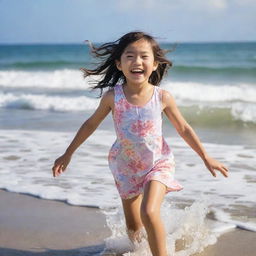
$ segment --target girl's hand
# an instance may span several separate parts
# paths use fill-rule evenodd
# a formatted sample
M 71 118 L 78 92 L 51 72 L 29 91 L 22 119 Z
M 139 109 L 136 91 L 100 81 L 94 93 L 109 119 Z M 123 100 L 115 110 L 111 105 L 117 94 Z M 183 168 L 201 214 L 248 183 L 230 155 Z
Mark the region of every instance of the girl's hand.
M 216 177 L 216 173 L 214 169 L 219 170 L 222 174 L 223 176 L 228 177 L 228 168 L 218 161 L 208 156 L 204 159 L 204 162 L 206 166 L 210 171 L 214 177 Z
M 62 172 L 64 172 L 71 159 L 71 156 L 66 154 L 63 154 L 63 155 L 56 159 L 54 163 L 54 166 L 52 168 L 53 173 L 53 177 L 59 176 Z

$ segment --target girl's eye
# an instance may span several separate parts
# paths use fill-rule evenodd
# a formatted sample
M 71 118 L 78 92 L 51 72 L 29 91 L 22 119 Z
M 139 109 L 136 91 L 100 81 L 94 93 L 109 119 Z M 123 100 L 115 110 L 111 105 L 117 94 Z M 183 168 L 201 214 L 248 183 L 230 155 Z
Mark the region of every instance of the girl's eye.
M 142 58 L 148 58 L 148 56 L 142 56 Z
M 130 57 L 134 57 L 130 55 L 126 56 L 129 58 Z

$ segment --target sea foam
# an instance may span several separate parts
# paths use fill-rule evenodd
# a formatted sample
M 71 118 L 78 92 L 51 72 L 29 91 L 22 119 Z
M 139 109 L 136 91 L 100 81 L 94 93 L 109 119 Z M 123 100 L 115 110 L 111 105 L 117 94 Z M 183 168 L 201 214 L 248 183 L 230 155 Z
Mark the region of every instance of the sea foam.
M 68 168 L 61 176 L 54 178 L 51 169 L 55 159 L 64 152 L 74 135 L 73 133 L 19 130 L 0 130 L 0 142 L 1 146 L 0 155 L 2 162 L 0 169 L 0 188 L 13 192 L 29 194 L 41 198 L 53 200 L 60 200 L 72 205 L 76 205 L 100 208 L 106 216 L 107 222 L 112 234 L 106 241 L 106 250 L 121 251 L 127 255 L 150 255 L 148 246 L 145 239 L 140 243 L 136 245 L 131 244 L 126 233 L 124 218 L 121 206 L 121 202 L 114 184 L 113 178 L 107 164 L 107 153 L 115 139 L 114 131 L 98 130 L 76 151 Z M 175 137 L 171 138 L 166 137 L 166 141 L 172 148 L 176 163 L 176 171 L 175 178 L 184 186 L 184 190 L 167 194 L 161 209 L 161 213 L 166 229 L 168 250 L 171 255 L 186 256 L 202 251 L 207 245 L 214 243 L 219 235 L 235 227 L 255 231 L 255 225 L 248 214 L 248 209 L 255 210 L 255 182 L 253 182 L 256 162 L 255 158 L 256 148 L 252 146 L 240 145 L 227 145 L 208 143 L 203 144 L 210 155 L 228 166 L 231 175 L 227 180 L 218 173 L 217 177 L 213 178 L 199 157 L 182 140 Z M 226 211 L 235 212 L 239 210 L 240 220 L 236 218 Z M 176 248 L 180 248 L 173 254 Z
M 171 81 L 169 78 L 162 83 L 161 87 L 171 92 L 177 101 L 207 102 L 224 102 L 239 101 L 256 103 L 256 88 L 254 85 L 243 83 L 233 85 L 229 84 L 222 84 L 193 82 Z M 12 70 L 6 71 L 0 71 L 0 86 L 7 88 L 40 88 L 57 89 L 88 90 L 90 87 L 90 81 L 97 80 L 95 76 L 89 79 L 89 78 L 84 79 L 82 72 L 78 70 L 64 69 L 65 70 L 45 71 L 16 71 Z
M 177 209 L 174 205 L 163 202 L 161 209 L 161 215 L 165 227 L 167 239 L 166 239 L 168 255 L 183 256 L 188 256 L 201 251 L 207 246 L 215 243 L 219 234 L 213 231 L 211 226 L 207 220 L 206 216 L 209 210 L 206 202 L 198 201 L 189 206 L 184 209 Z M 118 208 L 102 211 L 106 216 L 107 224 L 113 234 L 105 240 L 105 250 L 101 255 L 107 255 L 107 253 L 116 253 L 128 256 L 149 256 L 151 255 L 149 246 L 147 240 L 147 236 L 144 228 L 142 228 L 139 235 L 139 241 L 132 243 L 127 235 L 123 212 L 121 206 L 117 207 Z

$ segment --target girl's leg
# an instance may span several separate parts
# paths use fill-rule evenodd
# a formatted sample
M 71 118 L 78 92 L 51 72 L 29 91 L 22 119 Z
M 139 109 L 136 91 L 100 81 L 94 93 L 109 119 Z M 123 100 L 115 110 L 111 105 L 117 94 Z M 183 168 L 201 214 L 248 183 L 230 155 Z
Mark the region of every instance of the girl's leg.
M 130 199 L 122 199 L 122 203 L 125 217 L 127 230 L 129 238 L 133 241 L 138 240 L 136 237 L 138 236 L 139 231 L 143 226 L 142 219 L 141 221 L 140 211 L 142 199 L 142 194 Z
M 164 196 L 166 192 L 166 186 L 160 182 L 152 180 L 153 181 L 148 182 L 145 187 L 144 194 L 141 207 L 141 217 L 147 233 L 149 245 L 153 256 L 167 256 L 166 240 L 166 236 L 163 224 L 161 218 L 160 213 L 160 209 Z

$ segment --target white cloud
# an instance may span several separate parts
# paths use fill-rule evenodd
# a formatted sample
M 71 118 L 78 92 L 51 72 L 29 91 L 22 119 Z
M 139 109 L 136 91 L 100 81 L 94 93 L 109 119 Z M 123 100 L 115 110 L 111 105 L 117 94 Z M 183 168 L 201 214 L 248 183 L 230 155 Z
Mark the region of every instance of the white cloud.
M 190 0 L 192 1 L 184 0 L 129 0 L 116 1 L 116 5 L 119 9 L 123 11 L 128 10 L 134 10 L 138 11 L 149 10 L 155 11 L 154 10 L 177 10 L 186 9 L 211 12 L 220 11 L 230 8 L 233 6 L 256 7 L 256 0 Z
M 148 9 L 159 9 L 164 7 L 165 8 L 172 9 L 181 8 L 186 8 L 188 7 L 192 9 L 207 9 L 211 8 L 220 9 L 225 9 L 230 1 L 226 0 L 193 0 L 188 2 L 187 0 L 139 0 L 141 1 L 135 0 L 127 0 L 123 1 L 117 1 L 117 6 L 123 10 L 126 10 L 139 8 Z M 249 2 L 254 0 L 242 0 Z M 238 1 L 236 0 L 230 0 L 233 1 Z
M 227 1 L 225 0 L 210 0 L 206 1 L 209 5 L 218 9 L 225 9 L 227 6 Z

